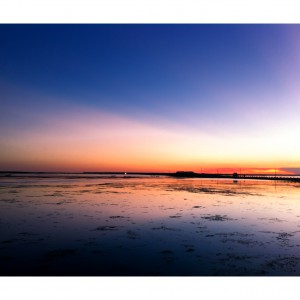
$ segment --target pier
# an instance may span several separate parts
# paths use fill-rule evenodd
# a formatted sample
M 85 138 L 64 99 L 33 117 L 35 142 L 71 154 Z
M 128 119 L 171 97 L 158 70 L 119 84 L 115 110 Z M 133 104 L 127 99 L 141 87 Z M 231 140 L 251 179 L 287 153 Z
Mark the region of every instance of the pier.
M 178 172 L 169 174 L 170 176 L 182 178 L 209 178 L 214 179 L 212 178 L 237 179 L 242 179 L 263 180 L 272 180 L 285 181 L 300 182 L 300 175 L 294 175 L 266 174 L 240 174 L 236 173 L 230 174 L 221 174 L 199 173 L 195 173 L 190 171 L 186 172 L 182 171 L 178 171 Z

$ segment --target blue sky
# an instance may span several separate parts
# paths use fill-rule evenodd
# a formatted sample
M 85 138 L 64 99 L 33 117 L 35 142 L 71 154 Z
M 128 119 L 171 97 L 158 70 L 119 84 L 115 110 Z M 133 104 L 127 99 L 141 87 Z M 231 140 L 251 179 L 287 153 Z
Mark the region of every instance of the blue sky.
M 60 113 L 62 119 L 67 119 L 62 113 L 79 109 L 114 115 L 144 123 L 150 126 L 157 126 L 165 130 L 195 133 L 195 140 L 199 140 L 198 133 L 208 134 L 213 138 L 227 138 L 229 148 L 240 142 L 245 135 L 253 139 L 252 143 L 258 143 L 255 139 L 263 134 L 266 138 L 278 130 L 280 134 L 277 141 L 275 137 L 265 146 L 271 148 L 279 144 L 282 136 L 287 144 L 286 148 L 274 154 L 274 161 L 277 160 L 281 167 L 300 167 L 299 161 L 295 158 L 295 136 L 287 137 L 285 132 L 291 132 L 297 124 L 297 111 L 300 107 L 298 98 L 299 44 L 298 39 L 299 25 L 294 25 L 109 25 L 0 25 L 1 46 L 0 53 L 0 86 L 3 97 L 1 101 L 2 109 L 1 117 L 2 137 L 12 133 L 11 128 L 23 130 L 36 130 L 47 120 Z M 266 157 L 267 150 L 263 149 L 261 161 Z M 289 159 L 289 146 L 294 148 Z M 236 163 L 230 159 L 225 163 Z M 256 155 L 260 154 L 258 149 Z

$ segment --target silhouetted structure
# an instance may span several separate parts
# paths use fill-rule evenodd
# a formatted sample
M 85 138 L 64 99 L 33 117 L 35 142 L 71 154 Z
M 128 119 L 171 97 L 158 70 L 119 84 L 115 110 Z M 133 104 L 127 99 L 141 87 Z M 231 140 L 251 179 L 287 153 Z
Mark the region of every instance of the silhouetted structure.
M 175 174 L 175 176 L 180 177 L 195 177 L 198 175 L 192 171 L 177 171 Z

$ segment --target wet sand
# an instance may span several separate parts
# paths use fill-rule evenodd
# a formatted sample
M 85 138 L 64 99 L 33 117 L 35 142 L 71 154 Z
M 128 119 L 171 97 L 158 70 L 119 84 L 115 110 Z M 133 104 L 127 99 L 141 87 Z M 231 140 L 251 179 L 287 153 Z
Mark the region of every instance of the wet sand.
M 233 181 L 229 180 L 182 179 L 162 177 L 96 177 L 90 176 L 83 178 L 56 176 L 49 178 L 32 178 L 24 176 L 17 178 L 0 177 L 0 275 L 49 275 L 144 276 L 247 276 L 300 275 L 300 184 L 283 182 L 244 180 Z

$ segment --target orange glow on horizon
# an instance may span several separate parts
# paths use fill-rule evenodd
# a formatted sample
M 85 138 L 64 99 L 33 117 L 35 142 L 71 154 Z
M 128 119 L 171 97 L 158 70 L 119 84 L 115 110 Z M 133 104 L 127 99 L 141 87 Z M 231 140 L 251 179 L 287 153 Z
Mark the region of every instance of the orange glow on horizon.
M 18 132 L 11 131 L 1 137 L 0 164 L 3 171 L 13 171 L 92 172 L 161 172 L 192 171 L 199 173 L 258 173 L 271 174 L 275 173 L 274 165 L 285 166 L 297 165 L 298 154 L 297 147 L 293 147 L 293 143 L 297 146 L 299 142 L 295 139 L 283 146 L 277 139 L 278 132 L 275 136 L 248 138 L 241 136 L 232 136 L 226 133 L 221 136 L 214 136 L 202 131 L 197 131 L 192 128 L 181 127 L 173 124 L 151 124 L 117 115 L 82 108 L 59 113 L 51 114 L 43 119 L 43 124 L 30 131 L 21 128 Z M 276 173 L 281 174 L 294 174 L 277 168 Z M 274 155 L 270 157 L 268 142 L 272 147 Z M 289 157 L 290 161 L 285 161 L 284 157 Z
M 255 169 L 245 170 L 245 173 L 250 174 L 264 174 L 275 175 L 273 174 L 282 175 L 293 175 L 297 174 L 295 172 L 291 172 L 280 169 L 267 169 L 261 168 L 259 169 Z

